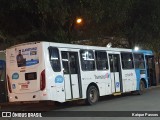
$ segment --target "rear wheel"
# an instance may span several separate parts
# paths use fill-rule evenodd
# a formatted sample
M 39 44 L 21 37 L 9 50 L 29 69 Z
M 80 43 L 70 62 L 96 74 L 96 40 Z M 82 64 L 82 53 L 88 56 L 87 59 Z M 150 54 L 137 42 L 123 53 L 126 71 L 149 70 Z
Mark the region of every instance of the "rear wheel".
M 137 92 L 138 95 L 142 95 L 145 91 L 145 85 L 143 81 L 141 79 L 140 84 L 140 86 L 138 87 L 140 87 L 138 91 Z
M 94 86 L 89 86 L 88 91 L 87 89 L 87 94 L 86 103 L 90 105 L 91 105 L 95 104 L 98 100 L 99 98 L 99 94 L 98 89 Z

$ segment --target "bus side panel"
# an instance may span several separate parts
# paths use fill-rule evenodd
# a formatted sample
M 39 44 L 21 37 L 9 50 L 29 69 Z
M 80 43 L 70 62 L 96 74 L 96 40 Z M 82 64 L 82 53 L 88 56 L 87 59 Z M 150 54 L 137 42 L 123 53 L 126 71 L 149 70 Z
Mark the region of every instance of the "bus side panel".
M 123 70 L 122 68 L 122 74 L 123 88 L 123 92 L 126 92 L 135 91 L 137 86 L 137 81 L 136 74 L 134 69 L 132 70 Z
M 137 85 L 136 90 L 137 90 L 141 89 L 139 88 L 140 84 L 140 80 L 143 80 L 141 79 L 145 80 L 147 86 L 145 87 L 148 88 L 148 82 L 146 70 L 135 69 L 136 73 Z M 142 71 L 143 71 L 143 72 L 142 73 Z
M 135 68 L 136 73 L 137 85 L 136 90 L 139 90 L 140 78 L 140 70 L 136 69 Z
M 81 72 L 82 86 L 83 98 L 86 98 L 87 89 L 90 83 L 95 83 L 98 87 L 99 91 L 99 95 L 102 96 L 111 94 L 111 82 L 110 75 L 109 71 L 83 71 Z
M 49 57 L 49 49 L 47 48 L 52 47 L 59 47 L 54 45 L 55 44 L 49 43 L 51 44 L 46 45 L 44 49 L 45 51 L 44 50 L 45 56 L 45 62 L 46 78 L 46 83 L 47 87 L 46 91 L 47 90 L 50 97 L 48 98 L 51 100 L 61 102 L 65 102 L 65 98 L 64 83 L 63 71 L 62 68 L 60 72 L 54 72 L 51 65 Z M 59 52 L 60 59 L 61 61 L 60 50 Z M 61 65 L 62 67 L 62 64 Z

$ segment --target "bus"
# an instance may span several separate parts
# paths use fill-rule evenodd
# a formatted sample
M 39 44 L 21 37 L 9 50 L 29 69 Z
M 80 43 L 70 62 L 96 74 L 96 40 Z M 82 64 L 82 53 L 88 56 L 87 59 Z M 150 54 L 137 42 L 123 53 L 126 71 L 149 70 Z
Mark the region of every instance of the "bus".
M 147 79 L 148 79 L 147 83 L 145 83 L 149 86 L 147 87 L 156 86 L 157 84 L 156 77 L 155 64 L 154 59 L 155 61 L 154 57 L 153 52 L 149 50 L 137 50 L 139 51 L 134 51 L 135 68 L 136 69 L 137 77 L 141 75 L 141 76 L 145 75 L 146 76 L 142 78 Z M 137 64 L 138 60 L 139 59 L 143 59 L 140 57 L 144 57 L 143 66 L 139 66 L 139 68 Z M 140 60 L 139 61 L 140 63 Z M 143 73 L 145 74 L 142 74 Z M 139 78 L 138 79 L 139 81 Z
M 0 53 L 0 103 L 8 102 L 7 90 L 7 86 L 6 82 L 7 84 L 6 79 L 6 69 L 5 71 L 6 67 L 6 61 L 5 63 L 6 59 L 5 61 L 6 58 L 5 51 L 1 50 Z
M 115 48 L 100 47 L 58 43 L 50 42 L 30 42 L 13 46 L 7 49 L 6 50 L 6 71 L 9 101 L 11 102 L 22 101 L 44 101 L 48 100 L 60 102 L 72 101 L 73 100 L 85 99 L 87 104 L 91 105 L 96 103 L 100 96 L 111 95 L 120 95 L 121 93 L 134 92 L 138 94 L 142 94 L 145 89 L 149 87 L 149 78 L 147 68 L 147 64 L 146 58 L 153 58 L 153 54 L 152 51 L 135 51 L 131 49 Z

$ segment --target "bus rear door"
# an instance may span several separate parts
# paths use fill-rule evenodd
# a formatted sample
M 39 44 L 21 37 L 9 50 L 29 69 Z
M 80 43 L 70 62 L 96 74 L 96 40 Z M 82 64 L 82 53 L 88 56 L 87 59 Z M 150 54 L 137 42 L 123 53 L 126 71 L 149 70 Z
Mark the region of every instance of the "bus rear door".
M 68 50 L 70 51 L 61 51 L 62 61 L 63 70 L 65 82 L 65 90 L 66 100 L 72 99 L 81 98 L 81 88 L 80 75 L 79 62 L 78 55 L 78 51 Z
M 115 93 L 123 91 L 122 90 L 122 81 L 121 77 L 122 79 L 121 74 L 121 69 L 120 58 L 120 54 L 118 53 L 108 53 L 109 57 L 110 67 L 111 76 L 109 77 L 111 77 L 112 85 L 112 93 Z

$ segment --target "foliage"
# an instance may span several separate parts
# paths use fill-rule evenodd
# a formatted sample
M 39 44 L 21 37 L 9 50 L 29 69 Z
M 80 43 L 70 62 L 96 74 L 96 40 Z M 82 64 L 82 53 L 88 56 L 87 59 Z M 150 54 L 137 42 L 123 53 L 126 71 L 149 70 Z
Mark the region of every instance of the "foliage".
M 159 40 L 160 36 L 160 0 L 53 0 L 0 0 L 0 39 L 7 41 L 4 43 L 12 45 L 22 42 L 35 41 L 45 41 L 66 42 L 70 42 L 75 40 L 88 39 L 95 40 L 97 44 L 97 42 L 101 42 L 102 39 L 108 37 L 114 37 L 127 40 L 129 46 L 127 47 L 133 48 L 134 45 L 143 45 L 143 47 L 156 49 L 157 52 L 160 44 Z M 77 25 L 75 21 L 79 17 L 83 18 L 82 25 Z

